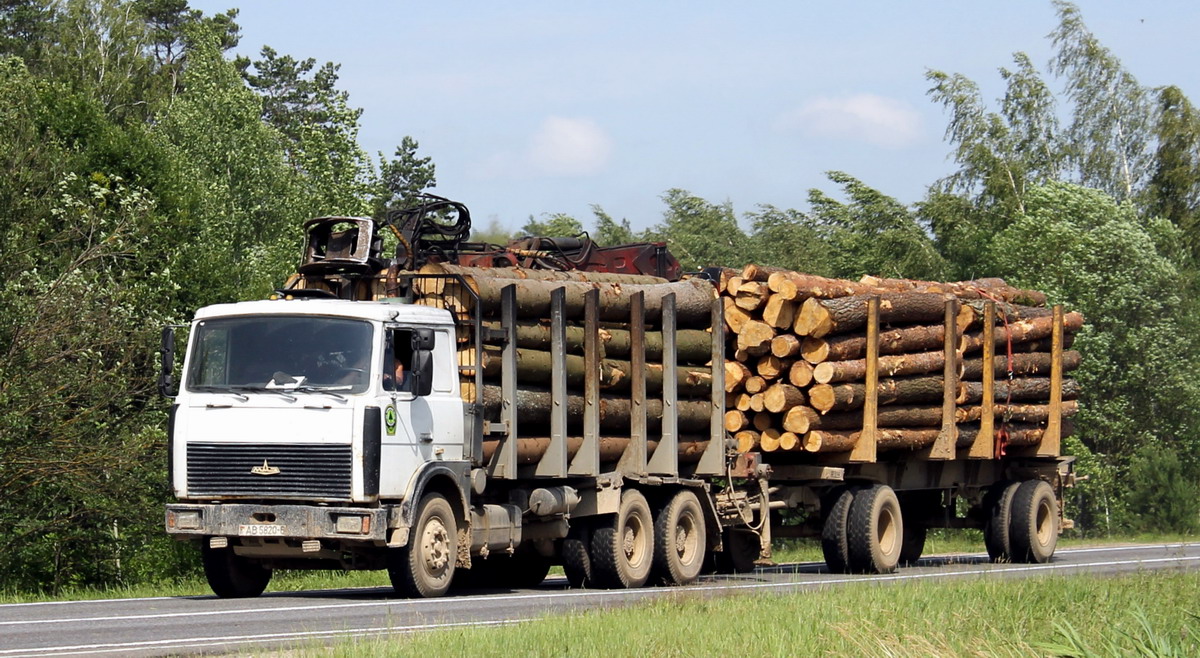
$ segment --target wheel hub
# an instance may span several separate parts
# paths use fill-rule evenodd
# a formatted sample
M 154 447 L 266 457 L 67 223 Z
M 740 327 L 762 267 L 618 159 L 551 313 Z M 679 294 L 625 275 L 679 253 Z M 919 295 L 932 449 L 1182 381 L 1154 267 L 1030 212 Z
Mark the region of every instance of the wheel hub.
M 436 571 L 444 569 L 449 561 L 449 547 L 450 543 L 448 534 L 444 525 L 438 519 L 432 519 L 426 526 L 422 536 L 421 547 L 424 561 L 431 570 Z

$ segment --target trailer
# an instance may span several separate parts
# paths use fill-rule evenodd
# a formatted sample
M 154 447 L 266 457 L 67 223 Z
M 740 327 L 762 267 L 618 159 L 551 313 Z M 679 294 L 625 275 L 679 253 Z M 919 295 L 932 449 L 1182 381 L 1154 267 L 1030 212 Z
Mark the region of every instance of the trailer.
M 164 328 L 160 389 L 172 398 L 169 430 L 170 478 L 177 501 L 166 506 L 166 532 L 199 546 L 208 583 L 219 597 L 253 597 L 265 590 L 274 569 L 386 569 L 398 594 L 416 597 L 442 596 L 453 587 L 524 587 L 537 585 L 557 563 L 575 587 L 632 588 L 656 582 L 687 585 L 708 571 L 745 571 L 770 558 L 773 537 L 820 536 L 827 564 L 834 571 L 887 573 L 920 557 L 928 528 L 979 527 L 994 560 L 1049 561 L 1062 527 L 1062 493 L 1073 481 L 1072 458 L 1061 456 L 1064 322 L 1062 308 L 1052 310 L 1049 414 L 1032 441 L 1005 449 L 996 402 L 996 302 L 983 303 L 982 410 L 971 432 L 960 432 L 957 303 L 947 298 L 941 429 L 917 450 L 891 451 L 879 419 L 880 297 L 866 297 L 865 398 L 851 448 L 839 452 L 771 451 L 740 445 L 726 427 L 727 322 L 717 270 L 686 277 L 661 243 L 602 250 L 584 239 L 532 239 L 503 248 L 468 243 L 469 213 L 461 204 L 436 198 L 384 221 L 335 217 L 310 221 L 303 264 L 296 275 L 270 299 L 200 308 L 191 324 L 179 387 L 173 385 L 175 327 Z

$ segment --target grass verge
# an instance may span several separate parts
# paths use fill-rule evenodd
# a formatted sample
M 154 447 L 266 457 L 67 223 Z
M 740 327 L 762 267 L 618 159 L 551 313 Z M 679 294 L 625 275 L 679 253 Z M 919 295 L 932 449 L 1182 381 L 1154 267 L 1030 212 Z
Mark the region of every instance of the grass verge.
M 884 587 L 867 583 L 786 595 L 737 595 L 705 600 L 682 591 L 668 599 L 627 608 L 554 616 L 513 626 L 442 631 L 380 639 L 345 641 L 329 646 L 306 646 L 287 653 L 302 656 L 427 656 L 431 655 L 512 656 L 671 656 L 739 655 L 794 656 L 1025 656 L 1036 655 L 1103 656 L 1115 655 L 1200 656 L 1200 572 L 1175 572 L 1106 577 L 1046 577 L 1016 580 L 982 579 L 957 582 L 917 582 Z

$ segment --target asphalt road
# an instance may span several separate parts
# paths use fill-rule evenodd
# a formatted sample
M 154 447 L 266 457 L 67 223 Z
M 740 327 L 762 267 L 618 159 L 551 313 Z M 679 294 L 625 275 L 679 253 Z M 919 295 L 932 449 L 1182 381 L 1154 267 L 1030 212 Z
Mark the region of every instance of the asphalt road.
M 265 594 L 257 599 L 223 600 L 211 596 L 75 601 L 0 605 L 0 658 L 15 656 L 111 655 L 146 656 L 214 653 L 337 640 L 344 636 L 392 635 L 463 626 L 485 627 L 519 623 L 549 614 L 626 604 L 684 592 L 701 597 L 733 592 L 786 592 L 864 581 L 880 583 L 988 577 L 1024 577 L 1040 574 L 1113 574 L 1138 571 L 1200 569 L 1200 543 L 1117 546 L 1059 550 L 1051 563 L 1044 565 L 989 564 L 984 554 L 927 557 L 915 565 L 886 576 L 850 576 L 828 573 L 822 563 L 800 563 L 761 568 L 752 573 L 735 576 L 712 576 L 685 588 L 649 588 L 621 591 L 571 590 L 563 578 L 550 578 L 537 589 L 466 593 L 435 600 L 396 599 L 388 587 Z

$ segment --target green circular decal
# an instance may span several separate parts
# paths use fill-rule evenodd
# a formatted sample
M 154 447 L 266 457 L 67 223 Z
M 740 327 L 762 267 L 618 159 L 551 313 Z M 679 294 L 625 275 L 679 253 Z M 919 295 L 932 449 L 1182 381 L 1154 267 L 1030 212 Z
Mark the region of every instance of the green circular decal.
M 387 433 L 392 436 L 395 432 L 397 421 L 397 414 L 394 406 L 387 406 L 385 413 L 385 422 Z

